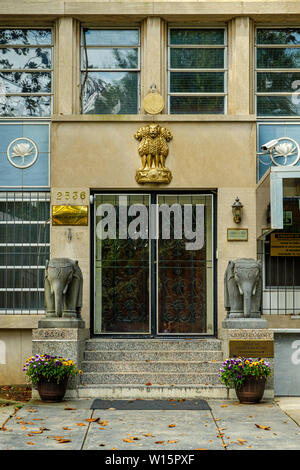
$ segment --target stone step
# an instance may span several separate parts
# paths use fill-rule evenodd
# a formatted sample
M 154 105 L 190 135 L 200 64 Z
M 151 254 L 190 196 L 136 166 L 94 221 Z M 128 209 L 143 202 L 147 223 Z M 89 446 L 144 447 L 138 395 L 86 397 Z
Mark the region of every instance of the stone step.
M 78 398 L 94 398 L 111 400 L 116 399 L 132 400 L 137 399 L 205 399 L 209 398 L 214 399 L 229 399 L 228 390 L 223 384 L 211 385 L 188 384 L 172 385 L 156 385 L 154 384 L 151 386 L 131 384 L 112 384 L 94 384 L 80 385 L 78 389 Z
M 84 354 L 84 361 L 148 361 L 175 361 L 173 362 L 182 361 L 199 361 L 206 362 L 214 360 L 221 362 L 223 358 L 222 351 L 215 350 L 211 351 L 209 350 L 197 351 L 193 350 L 191 351 L 179 350 L 175 351 L 167 350 L 133 350 L 129 351 L 126 349 L 121 350 L 107 350 L 103 351 L 93 350 L 86 350 Z
M 159 351 L 157 350 L 180 351 L 203 351 L 210 350 L 221 351 L 222 341 L 214 338 L 210 339 L 151 339 L 153 338 L 145 339 L 117 339 L 107 338 L 103 339 L 93 338 L 86 341 L 86 351 L 93 351 L 132 350 L 152 350 Z
M 107 372 L 116 373 L 125 372 L 164 373 L 170 372 L 171 373 L 181 373 L 190 372 L 201 373 L 205 372 L 212 373 L 218 373 L 221 366 L 221 362 L 216 362 L 212 361 L 208 362 L 200 361 L 189 361 L 189 362 L 181 360 L 175 362 L 173 361 L 159 361 L 149 362 L 141 360 L 142 361 L 84 361 L 81 366 L 84 372 L 88 372 L 109 373 Z
M 84 371 L 80 378 L 81 385 L 88 384 L 123 384 L 129 387 L 133 384 L 146 385 L 146 384 L 167 385 L 197 384 L 200 385 L 216 385 L 220 383 L 220 381 L 217 373 L 197 373 L 193 372 L 189 373 L 147 373 L 143 371 L 139 373 L 136 372 L 110 373 L 86 372 Z

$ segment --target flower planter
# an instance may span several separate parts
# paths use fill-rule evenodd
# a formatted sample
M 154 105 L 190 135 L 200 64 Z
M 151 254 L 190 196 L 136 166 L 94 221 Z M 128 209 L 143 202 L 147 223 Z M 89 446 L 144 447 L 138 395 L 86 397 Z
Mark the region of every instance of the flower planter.
M 265 388 L 266 378 L 264 377 L 258 377 L 249 375 L 251 376 L 246 376 L 244 382 L 240 387 L 236 387 L 235 389 L 237 397 L 241 403 L 246 404 L 254 404 L 260 402 L 263 396 Z
M 40 397 L 42 401 L 53 402 L 59 402 L 63 400 L 66 391 L 68 380 L 68 376 L 65 376 L 59 384 L 55 381 L 49 381 L 45 377 L 41 377 L 39 383 L 38 381 L 37 387 Z

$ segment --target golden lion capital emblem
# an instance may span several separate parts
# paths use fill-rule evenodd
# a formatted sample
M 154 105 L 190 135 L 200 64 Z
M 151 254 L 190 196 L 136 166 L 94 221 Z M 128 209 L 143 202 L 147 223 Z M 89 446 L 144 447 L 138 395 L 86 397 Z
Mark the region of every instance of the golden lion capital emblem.
M 172 175 L 169 169 L 165 167 L 165 161 L 169 152 L 168 143 L 173 137 L 169 130 L 157 124 L 150 124 L 139 129 L 134 136 L 139 142 L 138 151 L 142 162 L 142 166 L 136 173 L 136 181 L 139 183 L 171 183 Z

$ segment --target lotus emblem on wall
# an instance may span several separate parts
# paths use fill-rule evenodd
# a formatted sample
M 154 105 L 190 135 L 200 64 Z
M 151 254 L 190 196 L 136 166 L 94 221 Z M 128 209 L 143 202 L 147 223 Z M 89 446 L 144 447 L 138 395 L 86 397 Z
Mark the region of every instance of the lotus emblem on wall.
M 298 161 L 300 157 L 300 151 L 299 146 L 296 141 L 290 138 L 286 137 L 278 138 L 278 144 L 274 148 L 273 152 L 270 152 L 270 156 L 273 163 L 277 166 L 294 166 Z
M 10 163 L 14 166 L 21 169 L 25 169 L 33 165 L 36 161 L 38 154 L 37 146 L 31 139 L 27 138 L 18 138 L 13 140 L 8 147 L 7 152 L 7 157 Z

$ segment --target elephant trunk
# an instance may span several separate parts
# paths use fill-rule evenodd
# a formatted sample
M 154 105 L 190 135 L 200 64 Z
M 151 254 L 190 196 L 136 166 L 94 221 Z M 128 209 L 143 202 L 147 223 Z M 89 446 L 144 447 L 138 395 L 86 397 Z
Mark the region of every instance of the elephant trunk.
M 244 309 L 243 307 L 244 313 L 244 317 L 248 318 L 251 316 L 252 306 L 252 298 L 254 287 L 253 285 L 247 284 L 243 286 L 243 301 Z
M 56 316 L 61 317 L 62 315 L 63 310 L 64 306 L 63 297 L 63 288 L 64 286 L 60 283 L 55 283 L 52 285 L 53 293 L 54 291 L 55 306 L 55 310 Z

